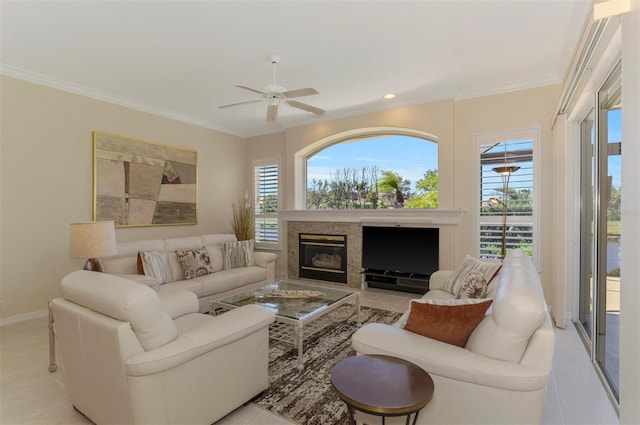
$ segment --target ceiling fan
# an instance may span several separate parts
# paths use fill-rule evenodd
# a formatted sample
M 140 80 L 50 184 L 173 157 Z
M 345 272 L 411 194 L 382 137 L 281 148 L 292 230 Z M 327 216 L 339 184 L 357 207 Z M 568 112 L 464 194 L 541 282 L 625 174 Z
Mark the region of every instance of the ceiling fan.
M 321 115 L 325 113 L 325 110 L 291 99 L 294 98 L 319 94 L 317 90 L 311 87 L 293 90 L 289 90 L 276 84 L 276 66 L 281 58 L 277 55 L 272 55 L 270 58 L 273 65 L 273 84 L 265 86 L 262 91 L 242 85 L 233 85 L 236 87 L 256 93 L 260 95 L 268 101 L 266 121 L 274 121 L 277 117 L 279 104 L 285 103 L 292 107 L 297 108 L 316 115 Z M 250 100 L 241 102 L 219 106 L 219 108 L 225 108 L 258 102 L 262 102 L 262 100 Z

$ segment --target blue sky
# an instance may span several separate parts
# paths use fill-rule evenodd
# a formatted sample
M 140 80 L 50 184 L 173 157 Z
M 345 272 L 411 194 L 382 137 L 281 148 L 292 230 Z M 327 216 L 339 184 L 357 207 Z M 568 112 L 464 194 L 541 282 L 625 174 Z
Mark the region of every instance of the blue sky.
M 395 135 L 361 140 L 333 145 L 323 150 L 308 160 L 307 167 L 308 183 L 315 179 L 325 179 L 330 180 L 330 172 L 340 168 L 354 168 L 359 169 L 363 167 L 378 165 L 381 169 L 393 171 L 410 180 L 414 190 L 416 181 L 423 177 L 426 170 L 437 169 L 437 144 L 423 139 Z M 609 111 L 608 121 L 609 131 L 608 137 L 610 142 L 616 142 L 621 140 L 621 109 Z M 614 187 L 620 188 L 621 170 L 621 156 L 609 156 L 609 173 L 612 177 Z
M 422 178 L 426 170 L 437 169 L 437 144 L 423 139 L 404 136 L 384 136 L 376 138 L 359 140 L 347 143 L 340 143 L 329 147 L 321 151 L 307 161 L 307 181 L 311 182 L 313 178 L 330 180 L 330 172 L 337 169 L 346 168 L 354 168 L 359 169 L 376 165 L 383 170 L 391 170 L 399 174 L 405 179 L 410 180 L 414 189 L 417 180 Z
M 621 141 L 621 109 L 617 109 L 608 111 L 608 142 L 617 142 Z M 608 175 L 612 176 L 612 185 L 619 190 L 621 183 L 621 155 L 608 156 Z

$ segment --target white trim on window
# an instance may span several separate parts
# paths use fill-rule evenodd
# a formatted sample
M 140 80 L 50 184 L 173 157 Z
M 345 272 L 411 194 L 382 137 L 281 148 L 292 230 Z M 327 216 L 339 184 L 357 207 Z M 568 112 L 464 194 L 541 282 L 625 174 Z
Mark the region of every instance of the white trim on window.
M 278 216 L 278 212 L 281 208 L 282 203 L 281 162 L 279 157 L 257 160 L 253 162 L 254 174 L 255 235 L 255 245 L 257 249 L 276 250 L 282 249 L 282 241 L 281 222 Z
M 540 270 L 539 241 L 539 208 L 540 193 L 539 128 L 524 129 L 475 134 L 475 194 L 476 198 L 474 218 L 475 252 L 478 257 L 500 258 L 500 248 L 491 247 L 490 241 L 500 239 L 502 235 L 502 214 L 482 213 L 482 207 L 492 196 L 501 199 L 502 182 L 500 176 L 489 169 L 492 165 L 499 166 L 505 164 L 504 153 L 505 142 L 507 147 L 506 163 L 510 165 L 518 165 L 522 168 L 512 175 L 509 184 L 509 189 L 531 189 L 532 212 L 517 211 L 517 202 L 508 203 L 507 227 L 511 227 L 512 233 L 507 235 L 507 250 L 515 247 L 531 245 L 531 256 L 536 267 Z M 483 174 L 482 157 L 483 151 L 485 165 Z M 496 158 L 491 158 L 491 152 Z

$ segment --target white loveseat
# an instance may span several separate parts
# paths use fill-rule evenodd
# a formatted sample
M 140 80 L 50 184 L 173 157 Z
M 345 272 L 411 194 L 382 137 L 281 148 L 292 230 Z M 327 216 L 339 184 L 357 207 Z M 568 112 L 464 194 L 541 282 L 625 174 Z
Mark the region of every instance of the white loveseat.
M 360 354 L 382 354 L 403 358 L 416 364 L 432 375 L 435 386 L 433 400 L 420 412 L 418 424 L 540 424 L 548 377 L 551 369 L 554 340 L 554 334 L 538 275 L 530 259 L 522 252 L 510 250 L 488 295 L 494 299 L 484 318 L 471 334 L 465 347 L 458 347 L 411 332 L 403 328 L 408 312 L 394 325 L 368 324 L 357 331 L 352 338 L 353 348 Z M 430 289 L 422 298 L 456 298 L 442 288 L 451 271 L 438 271 L 431 276 Z
M 167 283 L 159 285 L 158 293 L 162 301 L 172 297 L 175 288 L 185 289 L 194 293 L 199 298 L 199 312 L 209 312 L 209 301 L 220 298 L 232 293 L 271 283 L 275 280 L 275 268 L 276 254 L 265 252 L 253 252 L 255 265 L 228 269 L 223 269 L 223 247 L 225 242 L 237 242 L 235 234 L 208 234 L 200 236 L 164 239 L 123 242 L 117 244 L 117 255 L 100 259 L 104 272 L 135 280 L 142 281 L 138 273 L 138 251 L 155 251 L 160 253 L 167 275 Z M 207 275 L 185 280 L 183 269 L 176 255 L 175 250 L 195 249 L 205 247 L 208 251 L 214 272 Z
M 63 296 L 52 301 L 57 341 L 66 389 L 73 406 L 97 424 L 211 424 L 268 388 L 268 325 L 274 321 L 274 313 L 257 306 L 245 306 L 215 317 L 197 312 L 199 306 L 195 294 L 185 290 L 175 290 L 170 312 L 163 308 L 156 291 L 146 285 L 105 273 L 76 271 L 63 278 L 61 286 Z

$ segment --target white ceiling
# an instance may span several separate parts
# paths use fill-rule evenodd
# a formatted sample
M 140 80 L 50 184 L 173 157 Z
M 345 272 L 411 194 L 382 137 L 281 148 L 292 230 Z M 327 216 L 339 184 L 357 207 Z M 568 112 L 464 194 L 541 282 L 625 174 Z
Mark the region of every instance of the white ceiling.
M 561 82 L 583 24 L 591 6 L 591 0 L 522 0 L 330 1 L 11 1 L 1 0 L 1 51 L 2 73 L 238 135 L 249 136 L 276 132 L 290 127 L 447 98 L 465 98 Z M 261 90 L 273 80 L 270 54 L 282 56 L 277 75 L 278 84 L 290 90 L 311 86 L 321 94 L 297 99 L 328 111 L 320 118 L 283 104 L 276 122 L 266 122 L 266 101 L 220 110 L 219 105 L 257 99 L 258 95 L 232 86 L 237 83 Z M 388 92 L 396 93 L 396 99 L 387 102 L 381 97 Z

